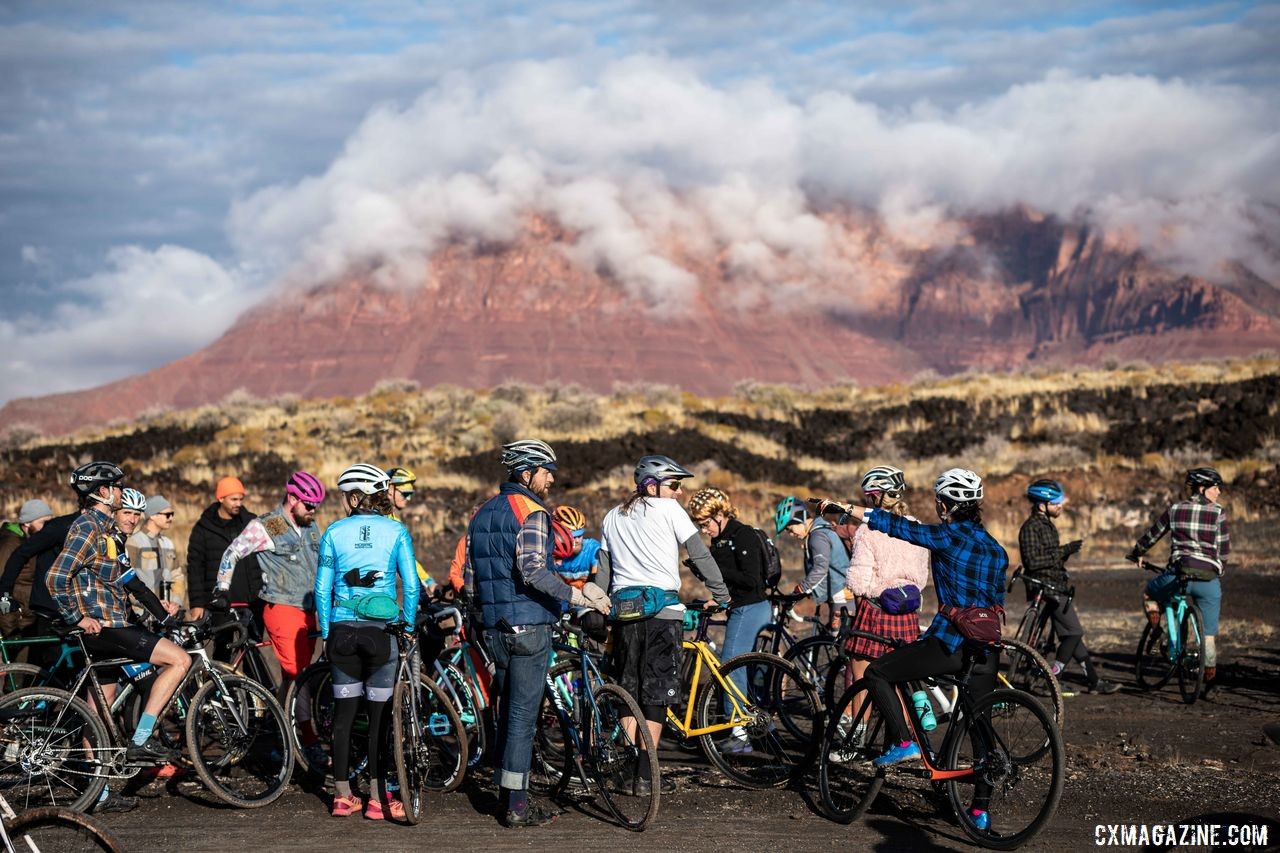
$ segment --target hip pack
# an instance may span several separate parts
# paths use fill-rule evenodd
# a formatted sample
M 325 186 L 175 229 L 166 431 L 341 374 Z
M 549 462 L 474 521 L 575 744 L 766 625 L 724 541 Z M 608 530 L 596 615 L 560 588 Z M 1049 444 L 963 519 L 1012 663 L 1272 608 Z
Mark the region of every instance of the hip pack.
M 962 636 L 971 641 L 987 645 L 996 643 L 1001 639 L 1004 610 L 1002 606 L 984 607 L 968 607 L 962 608 L 951 605 L 940 607 L 941 614 L 948 619 Z
M 400 611 L 399 605 L 395 599 L 388 595 L 380 593 L 374 593 L 368 595 L 336 601 L 336 605 L 355 612 L 360 618 L 369 620 L 386 622 L 396 617 Z
M 651 586 L 631 586 L 619 589 L 610 595 L 611 608 L 609 617 L 616 621 L 636 621 L 651 618 L 665 608 L 679 603 L 678 593 Z
M 900 587 L 888 587 L 879 596 L 879 606 L 886 612 L 893 615 L 909 614 L 918 611 L 921 605 L 921 591 L 916 585 L 908 584 Z

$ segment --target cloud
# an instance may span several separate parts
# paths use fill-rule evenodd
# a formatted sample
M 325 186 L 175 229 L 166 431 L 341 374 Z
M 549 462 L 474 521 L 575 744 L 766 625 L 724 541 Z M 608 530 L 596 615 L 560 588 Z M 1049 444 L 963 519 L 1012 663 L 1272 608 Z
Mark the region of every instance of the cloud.
M 624 288 L 652 305 L 675 309 L 696 293 L 696 279 L 676 259 L 673 243 L 725 256 L 732 268 L 758 279 L 828 276 L 842 264 L 835 244 L 845 236 L 816 215 L 833 205 L 870 209 L 906 244 L 937 240 L 948 218 L 1024 205 L 1069 219 L 1087 217 L 1103 227 L 1129 229 L 1146 248 L 1197 273 L 1221 273 L 1224 260 L 1246 260 L 1272 272 L 1265 257 L 1251 250 L 1260 235 L 1256 208 L 1280 202 L 1280 132 L 1267 102 L 1240 89 L 1129 75 L 1083 78 L 1059 70 L 990 98 L 944 109 L 925 104 L 893 111 L 837 91 L 795 99 L 763 79 L 714 86 L 687 64 L 660 56 L 638 56 L 589 74 L 567 62 L 517 63 L 490 77 L 456 73 L 403 109 L 384 105 L 369 115 L 323 174 L 255 193 L 233 207 L 229 228 L 240 254 L 263 259 L 288 281 L 310 284 L 374 269 L 387 281 L 420 283 L 431 254 L 452 239 L 511 239 L 528 213 L 549 214 L 578 235 L 573 251 L 582 263 L 609 271 Z
M 236 274 L 207 256 L 173 245 L 151 250 L 124 246 L 110 251 L 104 272 L 64 284 L 56 310 L 48 317 L 29 315 L 0 319 L 0 336 L 10 342 L 0 359 L 0 399 L 60 392 L 119 379 L 184 356 L 223 333 L 255 295 Z

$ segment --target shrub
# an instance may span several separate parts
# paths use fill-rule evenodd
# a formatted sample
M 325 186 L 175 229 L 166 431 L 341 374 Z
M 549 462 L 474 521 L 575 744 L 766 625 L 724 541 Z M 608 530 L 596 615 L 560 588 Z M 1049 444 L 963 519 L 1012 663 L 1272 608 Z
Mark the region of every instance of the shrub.
M 550 404 L 539 419 L 538 424 L 542 429 L 562 433 L 572 433 L 590 429 L 599 425 L 602 419 L 596 400 L 581 398 L 577 400 L 563 400 Z

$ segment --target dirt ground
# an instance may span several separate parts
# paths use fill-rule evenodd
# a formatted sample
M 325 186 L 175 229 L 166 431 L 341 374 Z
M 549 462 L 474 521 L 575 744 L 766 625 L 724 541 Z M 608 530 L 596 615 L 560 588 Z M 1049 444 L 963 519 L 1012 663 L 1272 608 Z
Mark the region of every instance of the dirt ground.
M 1136 607 L 1143 576 L 1134 569 L 1077 571 L 1078 597 L 1090 644 L 1107 677 L 1126 686 L 1113 696 L 1071 695 L 1066 707 L 1067 783 L 1051 826 L 1024 849 L 1075 852 L 1109 839 L 1107 824 L 1221 824 L 1220 839 L 1227 841 L 1228 825 L 1265 826 L 1268 845 L 1235 849 L 1280 849 L 1280 747 L 1264 740 L 1261 725 L 1280 719 L 1280 566 L 1230 575 L 1224 587 L 1224 635 L 1220 643 L 1220 689 L 1215 699 L 1184 706 L 1174 685 L 1149 695 L 1132 688 L 1133 652 L 1142 623 Z M 452 850 L 603 849 L 613 844 L 625 849 L 955 851 L 969 846 L 947 809 L 924 782 L 905 776 L 893 777 L 865 819 L 847 827 L 826 821 L 810 804 L 816 788 L 760 792 L 728 786 L 696 756 L 675 750 L 663 752 L 664 771 L 675 775 L 680 791 L 663 797 L 657 822 L 642 834 L 628 833 L 568 808 L 553 825 L 529 830 L 506 830 L 495 821 L 492 796 L 478 787 L 430 798 L 427 819 L 417 828 L 330 817 L 320 796 L 296 787 L 271 808 L 243 812 L 218 805 L 193 782 L 171 783 L 168 793 L 157 782 L 135 792 L 145 800 L 135 812 L 105 818 L 129 850 L 401 851 L 427 848 Z M 1020 615 L 1022 593 L 1010 595 L 1011 620 Z M 1079 690 L 1078 673 L 1071 671 L 1066 686 Z

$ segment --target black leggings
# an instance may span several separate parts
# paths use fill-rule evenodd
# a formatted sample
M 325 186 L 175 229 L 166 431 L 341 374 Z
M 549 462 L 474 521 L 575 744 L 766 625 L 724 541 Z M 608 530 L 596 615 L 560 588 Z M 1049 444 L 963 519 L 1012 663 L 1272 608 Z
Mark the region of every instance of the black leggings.
M 361 622 L 335 624 L 330 632 L 326 650 L 330 660 L 334 694 L 333 769 L 335 781 L 345 782 L 349 779 L 351 760 L 351 732 L 362 698 L 366 699 L 369 719 L 368 770 L 372 781 L 370 795 L 386 800 L 385 780 L 381 771 L 382 739 L 397 664 L 398 654 L 393 638 L 385 632 L 385 626 Z
M 864 676 L 871 701 L 884 719 L 888 731 L 895 744 L 913 739 L 903 717 L 903 709 L 895 685 L 934 675 L 958 674 L 963 668 L 965 656 L 963 647 L 952 653 L 937 637 L 928 637 L 897 649 L 871 662 Z M 969 681 L 969 690 L 975 701 L 991 692 L 995 686 L 999 655 L 990 652 L 985 659 L 977 664 Z

